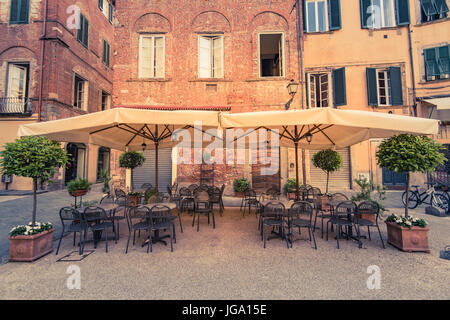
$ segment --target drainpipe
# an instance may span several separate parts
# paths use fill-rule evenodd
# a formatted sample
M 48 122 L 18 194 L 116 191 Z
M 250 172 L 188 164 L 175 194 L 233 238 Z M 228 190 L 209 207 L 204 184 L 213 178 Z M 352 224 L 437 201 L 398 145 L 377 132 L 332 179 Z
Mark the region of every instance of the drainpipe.
M 38 112 L 38 122 L 40 122 L 42 118 L 41 115 L 42 111 L 43 95 L 43 84 L 44 72 L 43 74 L 44 63 L 45 47 L 47 22 L 48 8 L 48 0 L 45 0 L 44 7 L 44 14 L 43 29 L 42 34 L 40 40 L 42 41 L 41 45 L 40 60 L 41 67 L 40 65 L 40 72 L 39 91 Z
M 417 114 L 416 95 L 415 74 L 412 47 L 411 33 L 412 33 L 411 29 L 411 25 L 408 25 L 408 32 L 409 52 L 410 63 L 411 73 L 412 82 L 413 100 L 413 106 L 412 104 L 413 110 L 413 116 L 417 118 Z

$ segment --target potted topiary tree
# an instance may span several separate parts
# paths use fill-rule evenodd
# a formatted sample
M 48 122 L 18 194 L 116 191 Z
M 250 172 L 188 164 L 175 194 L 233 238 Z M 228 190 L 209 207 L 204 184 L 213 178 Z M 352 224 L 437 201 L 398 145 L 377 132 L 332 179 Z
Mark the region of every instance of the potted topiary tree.
M 376 154 L 378 165 L 392 171 L 399 173 L 406 173 L 406 193 L 405 218 L 400 218 L 394 215 L 390 217 L 386 220 L 388 235 L 388 242 L 399 249 L 405 251 L 422 251 L 429 252 L 428 245 L 428 230 L 426 222 L 409 217 L 408 210 L 410 179 L 410 172 L 420 172 L 424 173 L 434 171 L 437 166 L 444 163 L 446 159 L 440 151 L 444 149 L 442 145 L 425 136 L 416 136 L 409 134 L 401 134 L 387 139 L 382 142 Z
M 131 191 L 133 191 L 134 180 L 133 179 L 133 169 L 142 166 L 146 159 L 145 158 L 142 152 L 132 151 L 130 152 L 125 152 L 120 155 L 119 160 L 119 166 L 122 168 L 126 168 L 131 170 Z
M 239 178 L 241 179 L 235 179 L 233 182 L 233 186 L 235 193 L 237 197 L 243 197 L 245 191 L 249 190 L 250 188 L 250 183 L 248 179 L 244 178 Z
M 338 170 L 342 167 L 342 157 L 338 152 L 334 150 L 329 149 L 320 151 L 313 155 L 312 161 L 314 166 L 322 170 L 326 173 L 326 188 L 325 195 L 328 195 L 329 177 L 330 173 L 334 172 Z
M 0 170 L 5 174 L 31 178 L 33 183 L 33 198 L 32 221 L 27 225 L 15 226 L 10 232 L 9 238 L 10 242 L 10 261 L 33 261 L 51 252 L 53 248 L 52 245 L 53 228 L 51 223 L 36 223 L 37 191 L 39 183 L 48 182 L 55 173 L 55 168 L 59 168 L 67 164 L 68 160 L 68 154 L 60 147 L 59 143 L 50 140 L 44 137 L 24 137 L 12 143 L 6 143 L 4 151 L 0 152 Z

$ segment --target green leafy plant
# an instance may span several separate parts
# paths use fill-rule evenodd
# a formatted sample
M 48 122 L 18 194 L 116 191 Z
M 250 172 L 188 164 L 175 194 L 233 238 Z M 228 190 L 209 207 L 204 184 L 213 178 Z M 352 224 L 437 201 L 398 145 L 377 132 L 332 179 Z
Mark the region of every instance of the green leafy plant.
M 142 196 L 142 193 L 140 192 L 129 192 L 128 195 L 131 196 L 138 197 Z
M 24 235 L 33 235 L 38 234 L 44 232 L 53 228 L 53 226 L 51 222 L 44 223 L 40 223 L 38 222 L 33 224 L 33 222 L 31 222 L 27 225 L 21 225 L 14 227 L 10 230 L 9 235 L 13 237 L 15 236 Z
M 144 195 L 144 204 L 154 203 L 159 201 L 155 201 L 155 197 L 157 200 L 157 192 L 155 188 L 151 188 L 146 191 Z
M 360 190 L 356 195 L 352 195 L 351 200 L 354 201 L 373 201 L 377 203 L 379 207 L 381 215 L 388 210 L 384 207 L 383 202 L 386 198 L 386 188 L 374 183 L 372 179 L 368 180 L 366 177 L 362 177 L 354 180 L 360 189 Z M 376 195 L 372 194 L 376 191 Z
M 119 165 L 122 169 L 123 168 L 131 169 L 131 190 L 133 190 L 133 169 L 142 166 L 146 159 L 145 158 L 142 152 L 132 151 L 130 152 L 126 152 L 121 154 L 119 158 Z
M 100 172 L 100 177 L 102 181 L 103 179 L 103 185 L 104 183 L 102 190 L 103 193 L 106 193 L 110 191 L 109 188 L 109 183 L 111 180 L 110 173 L 109 175 L 109 170 L 105 169 L 102 169 Z
M 406 190 L 406 194 L 405 217 L 408 217 L 408 210 L 410 179 L 410 172 L 433 172 L 438 165 L 443 164 L 446 159 L 441 152 L 445 147 L 426 136 L 416 136 L 409 134 L 401 134 L 385 140 L 381 143 L 376 154 L 378 165 L 387 169 L 401 174 L 405 172 L 407 177 Z
M 287 193 L 292 193 L 296 192 L 296 179 L 294 178 L 289 178 L 285 184 L 284 183 L 283 190 Z M 302 187 L 302 185 L 299 185 L 299 187 Z
M 313 155 L 312 161 L 314 166 L 322 170 L 326 173 L 327 177 L 326 184 L 326 189 L 325 194 L 328 194 L 329 174 L 338 170 L 342 167 L 342 157 L 338 152 L 334 150 L 329 149 L 327 150 L 323 150 Z
M 403 227 L 406 227 L 410 229 L 414 226 L 425 228 L 428 224 L 424 219 L 415 218 L 411 216 L 406 217 L 402 217 L 395 215 L 397 214 L 391 214 L 386 220 L 387 222 L 391 222 Z
M 10 175 L 15 175 L 28 178 L 32 178 L 33 182 L 33 199 L 32 226 L 35 226 L 36 220 L 37 196 L 38 183 L 48 182 L 54 176 L 56 169 L 68 164 L 68 155 L 66 151 L 61 148 L 59 143 L 51 140 L 45 137 L 23 137 L 11 143 L 7 143 L 4 149 L 0 154 L 0 170 L 3 174 Z
M 71 181 L 67 184 L 67 191 L 71 194 L 75 191 L 81 190 L 85 190 L 89 191 L 92 184 L 85 179 L 81 178 L 78 178 Z
M 250 189 L 250 183 L 248 179 L 244 178 L 239 178 L 241 179 L 235 179 L 233 182 L 233 187 L 235 192 L 244 192 Z
M 82 204 L 83 207 L 95 206 L 96 205 L 99 203 L 97 200 L 94 200 L 90 201 L 84 201 Z

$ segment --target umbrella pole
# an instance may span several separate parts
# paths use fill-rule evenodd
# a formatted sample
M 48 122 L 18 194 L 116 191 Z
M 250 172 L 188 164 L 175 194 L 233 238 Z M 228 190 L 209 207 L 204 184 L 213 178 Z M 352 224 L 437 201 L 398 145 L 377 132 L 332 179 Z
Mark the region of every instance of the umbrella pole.
M 298 171 L 299 167 L 298 162 L 298 142 L 294 142 L 295 146 L 295 155 L 296 173 L 296 201 L 298 201 L 300 200 L 299 195 L 299 178 Z
M 158 141 L 155 145 L 155 186 L 156 192 L 159 192 L 158 181 L 158 168 L 159 148 L 159 144 Z

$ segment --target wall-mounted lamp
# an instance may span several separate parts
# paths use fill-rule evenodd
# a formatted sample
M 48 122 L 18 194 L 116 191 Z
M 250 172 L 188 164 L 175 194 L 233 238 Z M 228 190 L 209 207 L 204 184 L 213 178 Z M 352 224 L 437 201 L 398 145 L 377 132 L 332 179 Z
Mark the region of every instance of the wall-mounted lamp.
M 291 98 L 285 105 L 285 109 L 288 110 L 289 110 L 291 104 L 298 90 L 299 83 L 298 83 L 293 80 L 291 80 L 289 84 L 287 86 L 288 92 L 291 97 Z

